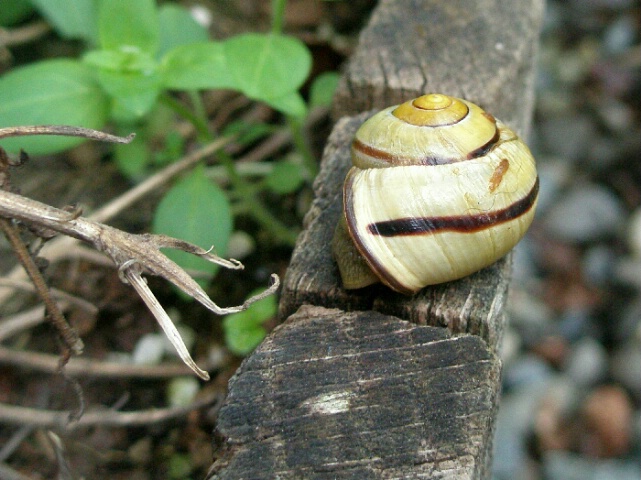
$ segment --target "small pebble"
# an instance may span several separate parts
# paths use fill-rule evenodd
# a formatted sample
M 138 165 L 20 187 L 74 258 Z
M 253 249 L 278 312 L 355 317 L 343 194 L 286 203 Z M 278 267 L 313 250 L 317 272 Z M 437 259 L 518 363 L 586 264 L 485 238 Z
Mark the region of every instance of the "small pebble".
M 559 335 L 563 337 L 567 341 L 572 343 L 587 335 L 595 333 L 591 323 L 589 310 L 585 308 L 572 308 L 564 310 L 558 320 L 557 325 Z
M 577 184 L 549 211 L 545 219 L 545 227 L 550 234 L 559 240 L 576 243 L 583 243 L 609 237 L 621 227 L 625 220 L 625 215 L 619 200 L 610 190 L 595 184 Z
M 579 386 L 589 387 L 596 384 L 604 379 L 608 372 L 608 357 L 605 348 L 597 341 L 589 337 L 585 337 L 577 342 L 574 346 L 565 363 L 564 368 L 565 373 Z
M 635 257 L 636 258 L 641 259 L 641 208 L 638 208 L 629 216 L 627 230 L 627 246 Z
M 589 151 L 589 140 L 595 135 L 595 129 L 594 122 L 588 115 L 568 114 L 551 116 L 543 119 L 539 127 L 539 132 L 546 149 L 554 155 L 564 159 L 567 162 L 573 162 L 581 159 L 585 157 Z M 567 64 L 565 68 L 571 68 Z
M 542 458 L 543 469 L 543 478 L 550 480 L 639 480 L 641 477 L 641 469 L 638 460 L 597 460 L 588 458 L 572 453 L 564 451 L 549 451 L 544 454 Z
M 605 385 L 596 389 L 587 397 L 581 408 L 581 413 L 579 439 L 579 449 L 584 455 L 597 458 L 620 457 L 625 455 L 629 452 L 632 431 L 633 407 L 631 400 L 622 387 Z
M 627 388 L 635 398 L 637 402 L 641 402 L 641 339 L 633 337 L 615 351 L 611 360 L 611 374 L 613 378 Z
M 612 268 L 616 260 L 616 256 L 612 249 L 605 245 L 597 245 L 586 251 L 582 260 L 582 271 L 586 280 L 592 284 L 598 286 L 605 286 L 611 282 L 613 274 Z
M 625 52 L 633 45 L 638 33 L 638 27 L 636 24 L 636 19 L 630 15 L 621 15 L 617 20 L 609 24 L 603 35 L 602 47 L 606 55 L 617 55 Z
M 517 389 L 524 386 L 530 386 L 538 384 L 544 384 L 552 379 L 553 371 L 549 365 L 536 355 L 529 354 L 523 356 L 515 361 L 504 373 L 503 385 L 506 390 Z
M 170 406 L 177 407 L 184 407 L 190 405 L 193 401 L 200 388 L 200 384 L 196 378 L 192 376 L 185 376 L 171 379 L 167 386 L 167 402 Z
M 166 340 L 163 334 L 155 333 L 149 333 L 142 336 L 136 344 L 132 353 L 132 362 L 137 365 L 156 365 L 160 363 L 164 354 Z

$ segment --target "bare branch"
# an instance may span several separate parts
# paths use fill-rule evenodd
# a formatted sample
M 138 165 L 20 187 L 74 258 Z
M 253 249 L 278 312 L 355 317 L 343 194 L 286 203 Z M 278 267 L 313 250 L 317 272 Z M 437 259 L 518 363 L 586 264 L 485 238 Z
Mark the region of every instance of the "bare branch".
M 65 366 L 65 373 L 70 376 L 77 377 L 91 377 L 116 379 L 123 378 L 162 379 L 177 377 L 189 374 L 190 370 L 183 363 L 169 362 L 156 365 L 145 365 L 108 361 L 102 361 L 74 356 Z M 55 374 L 59 372 L 59 363 L 60 357 L 56 355 L 10 349 L 0 345 L 0 365 L 11 365 L 15 367 L 38 371 L 44 373 Z M 210 370 L 221 367 L 216 362 L 208 362 L 205 369 Z
M 48 23 L 43 20 L 36 21 L 22 27 L 18 27 L 11 29 L 0 29 L 0 48 L 23 44 L 37 39 L 49 32 L 51 28 Z
M 98 308 L 92 303 L 84 299 L 55 288 L 48 288 L 55 299 L 59 300 L 63 300 L 69 303 L 69 305 L 74 305 L 77 307 L 94 316 L 98 314 Z M 36 290 L 33 284 L 26 281 L 5 279 L 6 278 L 0 278 L 0 286 L 8 286 L 17 289 L 32 292 Z M 101 257 L 103 258 L 108 261 L 107 257 Z M 3 339 L 0 335 L 0 341 Z M 98 254 L 92 250 L 92 252 Z
M 150 177 L 132 189 L 108 203 L 88 217 L 89 220 L 103 222 L 113 217 L 132 204 L 154 191 L 180 173 L 191 168 L 204 158 L 220 149 L 232 141 L 234 137 L 226 137 L 213 142 L 198 150 L 186 156 Z M 53 260 L 67 256 L 77 242 L 76 238 L 62 237 L 51 240 L 45 245 L 44 250 L 48 259 Z M 6 275 L 7 278 L 16 279 L 24 278 L 24 271 L 18 266 Z M 12 289 L 0 288 L 0 304 L 4 303 L 12 293 Z
M 110 410 L 87 411 L 81 418 L 69 425 L 68 412 L 45 410 L 16 406 L 0 403 L 0 424 L 21 425 L 19 426 L 29 425 L 41 428 L 63 428 L 70 427 L 77 428 L 94 426 L 117 427 L 136 427 L 160 424 L 183 417 L 190 412 L 221 403 L 223 395 L 216 391 L 214 394 L 194 402 L 186 407 L 154 408 L 147 410 L 128 412 L 121 412 Z
M 197 367 L 168 316 L 141 278 L 142 272 L 162 277 L 198 301 L 214 313 L 221 315 L 245 310 L 250 304 L 275 292 L 280 284 L 277 275 L 272 275 L 272 285 L 264 292 L 248 299 L 240 306 L 222 308 L 210 299 L 206 293 L 191 276 L 162 253 L 160 248 L 169 246 L 186 250 L 199 255 L 211 261 L 233 268 L 239 268 L 239 263 L 226 261 L 194 245 L 162 235 L 131 234 L 100 223 L 72 215 L 67 212 L 7 191 L 0 191 L 0 217 L 15 218 L 27 224 L 46 228 L 93 244 L 96 249 L 109 255 L 119 269 L 120 274 L 133 286 L 150 309 L 185 363 L 201 378 L 208 379 L 208 374 Z
M 170 318 L 151 291 L 140 275 L 140 270 L 136 268 L 137 264 L 134 264 L 124 267 L 124 271 L 121 271 L 128 281 L 137 292 L 154 316 L 165 333 L 170 342 L 174 347 L 182 360 L 188 366 L 202 379 L 207 381 L 211 378 L 207 372 L 199 368 L 191 356 L 180 334 Z
M 63 341 L 66 348 L 70 349 L 74 354 L 79 355 L 82 351 L 84 346 L 76 331 L 67 322 L 52 295 L 42 275 L 30 253 L 20 237 L 18 230 L 12 222 L 4 218 L 0 218 L 0 228 L 3 232 L 10 243 L 20 262 L 30 278 L 38 294 L 46 307 L 47 316 L 52 324 L 57 330 Z
M 62 125 L 38 125 L 36 126 L 19 126 L 0 128 L 0 138 L 11 137 L 41 135 L 66 136 L 79 137 L 93 140 L 104 141 L 113 143 L 128 144 L 135 138 L 135 133 L 131 133 L 126 137 L 122 137 L 109 134 L 96 130 L 81 127 Z

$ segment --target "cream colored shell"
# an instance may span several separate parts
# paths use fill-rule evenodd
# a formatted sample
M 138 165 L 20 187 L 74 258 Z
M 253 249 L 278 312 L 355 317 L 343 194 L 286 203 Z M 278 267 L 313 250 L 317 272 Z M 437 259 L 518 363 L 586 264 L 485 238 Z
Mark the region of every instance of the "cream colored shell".
M 527 147 L 514 132 L 473 104 L 441 95 L 434 96 L 438 101 L 451 100 L 464 110 L 463 116 L 455 121 L 448 116 L 444 126 L 428 118 L 429 127 L 412 125 L 393 116 L 396 107 L 384 110 L 363 125 L 356 136 L 353 154 L 354 167 L 348 173 L 344 188 L 344 217 L 341 228 L 346 228 L 365 265 L 376 275 L 358 273 L 362 266 L 354 267 L 344 245 L 338 245 L 341 234 L 337 232 L 333 248 L 346 288 L 358 288 L 378 279 L 396 291 L 411 294 L 426 286 L 462 278 L 498 260 L 517 244 L 532 222 L 538 193 L 538 179 L 534 160 Z M 446 130 L 454 125 L 459 129 L 455 133 Z M 465 140 L 454 142 L 461 134 Z

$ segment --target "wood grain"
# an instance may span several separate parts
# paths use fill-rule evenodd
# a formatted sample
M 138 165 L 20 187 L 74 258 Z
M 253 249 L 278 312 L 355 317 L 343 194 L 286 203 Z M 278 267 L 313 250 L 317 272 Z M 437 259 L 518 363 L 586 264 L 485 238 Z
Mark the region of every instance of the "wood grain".
M 276 330 L 244 363 L 231 382 L 229 398 L 220 413 L 217 434 L 222 446 L 210 478 L 227 479 L 245 478 L 316 479 L 363 478 L 482 478 L 485 470 L 488 442 L 484 441 L 491 432 L 498 393 L 499 366 L 494 355 L 480 338 L 470 335 L 454 337 L 442 328 L 417 326 L 393 317 L 371 312 L 349 313 L 315 307 L 304 307 Z

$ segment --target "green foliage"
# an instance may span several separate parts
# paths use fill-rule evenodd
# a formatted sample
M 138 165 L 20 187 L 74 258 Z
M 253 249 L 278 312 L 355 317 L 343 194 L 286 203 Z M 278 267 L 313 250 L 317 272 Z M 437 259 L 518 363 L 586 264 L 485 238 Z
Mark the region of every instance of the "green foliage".
M 220 256 L 225 256 L 232 229 L 232 215 L 228 199 L 222 190 L 205 176 L 203 166 L 195 169 L 188 175 L 176 183 L 164 197 L 156 210 L 153 222 L 153 229 L 155 233 L 161 233 L 188 241 L 205 249 L 215 246 L 215 253 Z M 184 268 L 203 272 L 209 278 L 213 277 L 219 266 L 182 251 L 168 250 L 166 255 Z
M 19 22 L 28 17 L 32 13 L 33 9 L 30 3 L 23 0 L 2 0 L 0 11 L 0 26 L 7 27 Z
M 215 139 L 197 91 L 215 89 L 235 90 L 256 101 L 266 103 L 283 114 L 288 126 L 239 122 L 222 127 L 225 134 L 235 132 L 237 142 L 250 145 L 279 130 L 289 127 L 296 151 L 285 160 L 275 159 L 250 178 L 239 174 L 233 159 L 221 151 L 215 155 L 224 170 L 226 191 L 207 178 L 205 169 L 200 167 L 177 182 L 161 200 L 152 223 L 154 231 L 181 238 L 205 248 L 215 246 L 217 254 L 224 256 L 233 224 L 232 211 L 248 214 L 280 243 L 293 244 L 296 233 L 276 217 L 263 203 L 261 196 L 266 190 L 279 195 L 291 194 L 313 178 L 317 165 L 303 138 L 303 122 L 310 108 L 328 104 L 336 84 L 336 75 L 324 75 L 312 84 L 309 106 L 299 92 L 310 72 L 312 60 L 308 48 L 299 40 L 281 33 L 286 0 L 272 0 L 274 16 L 271 33 L 252 33 L 234 36 L 222 41 L 209 41 L 206 29 L 197 23 L 184 7 L 166 1 L 160 8 L 154 0 L 30 0 L 2 0 L 0 24 L 8 25 L 31 13 L 31 4 L 62 38 L 83 41 L 86 49 L 80 59 L 45 60 L 16 68 L 0 77 L 0 126 L 64 124 L 100 129 L 111 123 L 116 133 L 127 134 L 135 130 L 138 136 L 132 144 L 114 146 L 114 160 L 122 172 L 132 179 L 142 178 L 153 167 L 184 155 L 185 140 L 171 129 L 177 115 L 192 123 L 197 130 L 199 141 L 210 142 Z M 266 299 L 224 324 L 232 351 L 241 354 L 251 351 L 264 335 L 263 321 L 275 313 L 275 300 Z M 55 153 L 78 145 L 83 139 L 60 137 L 20 137 L 0 140 L 1 146 L 14 153 L 22 149 L 33 155 Z M 184 268 L 200 270 L 210 278 L 216 273 L 217 266 L 182 252 L 168 251 L 169 256 Z M 171 95 L 171 91 L 182 91 L 181 97 Z
M 169 51 L 174 48 L 199 42 L 206 42 L 208 39 L 208 33 L 206 28 L 196 22 L 190 13 L 182 7 L 178 5 L 167 3 L 160 7 L 158 16 L 160 33 L 160 42 L 158 56 L 162 57 Z
M 277 303 L 274 296 L 269 296 L 251 305 L 247 310 L 229 315 L 223 321 L 223 326 L 226 343 L 230 351 L 239 356 L 245 356 L 252 352 L 260 343 L 266 335 L 266 331 L 262 324 L 276 315 L 277 307 Z M 260 292 L 256 291 L 250 295 L 254 295 Z
M 0 78 L 0 125 L 6 126 L 56 124 L 64 124 L 98 129 L 103 127 L 108 117 L 108 97 L 100 87 L 96 78 L 90 68 L 75 60 L 67 59 L 59 59 L 39 62 L 11 71 Z M 16 152 L 23 148 L 33 155 L 59 152 L 81 143 L 82 139 L 67 137 L 19 137 L 3 139 L 0 143 L 7 151 Z
M 29 0 L 43 16 L 56 30 L 63 38 L 72 39 L 80 39 L 92 43 L 96 41 L 95 35 L 96 29 L 96 8 L 97 0 Z
M 107 50 L 125 50 L 131 52 L 141 51 L 153 56 L 159 47 L 159 24 L 158 11 L 155 0 L 99 0 L 98 29 L 101 48 Z
M 228 67 L 237 88 L 250 98 L 264 101 L 272 105 L 278 104 L 281 99 L 293 96 L 300 98 L 298 105 L 302 110 L 291 113 L 297 116 L 302 116 L 306 113 L 304 102 L 297 91 L 308 76 L 311 65 L 311 55 L 305 45 L 296 38 L 273 34 L 266 35 L 256 34 L 245 34 L 230 38 L 224 42 L 224 49 Z M 288 109 L 284 113 L 290 113 Z
M 304 180 L 301 167 L 297 164 L 290 161 L 285 160 L 274 163 L 274 167 L 270 173 L 266 178 L 266 184 L 271 191 L 278 194 L 286 194 L 294 192 L 303 184 Z
M 310 89 L 310 108 L 328 106 L 330 106 L 333 98 L 334 93 L 337 87 L 339 79 L 338 73 L 334 72 L 325 72 L 317 77 L 314 81 Z

